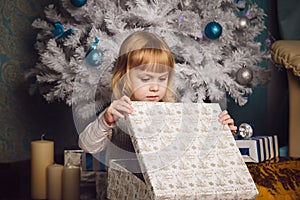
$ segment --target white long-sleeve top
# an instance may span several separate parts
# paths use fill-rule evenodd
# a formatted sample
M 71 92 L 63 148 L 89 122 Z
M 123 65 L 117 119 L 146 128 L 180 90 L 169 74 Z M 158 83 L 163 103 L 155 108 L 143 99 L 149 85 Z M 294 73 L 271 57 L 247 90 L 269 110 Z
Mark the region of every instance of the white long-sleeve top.
M 87 126 L 79 135 L 79 147 L 85 151 L 91 153 L 96 153 L 105 150 L 106 152 L 106 163 L 111 159 L 127 159 L 136 158 L 135 152 L 132 144 L 130 136 L 119 128 L 114 124 L 110 125 L 107 124 L 104 118 L 104 114 L 106 111 L 105 109 L 94 121 L 87 125 Z
M 90 153 L 94 153 L 102 151 L 106 146 L 107 142 L 112 138 L 112 131 L 115 126 L 115 124 L 109 125 L 105 122 L 104 115 L 105 111 L 103 111 L 97 118 L 96 120 L 87 125 L 87 126 L 79 135 L 79 147 L 85 151 Z

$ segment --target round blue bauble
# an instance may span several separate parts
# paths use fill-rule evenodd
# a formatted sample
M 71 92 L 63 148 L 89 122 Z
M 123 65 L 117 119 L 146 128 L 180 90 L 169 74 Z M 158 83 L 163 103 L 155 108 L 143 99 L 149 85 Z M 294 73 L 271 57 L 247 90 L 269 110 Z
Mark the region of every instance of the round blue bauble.
M 94 49 L 88 53 L 85 59 L 86 60 L 86 64 L 90 66 L 96 67 L 102 64 L 103 55 L 101 51 L 97 49 Z
M 71 0 L 72 5 L 74 5 L 76 7 L 81 7 L 86 4 L 87 0 Z
M 222 33 L 222 27 L 219 23 L 215 22 L 211 22 L 207 24 L 205 28 L 205 34 L 209 39 L 214 40 L 219 38 Z

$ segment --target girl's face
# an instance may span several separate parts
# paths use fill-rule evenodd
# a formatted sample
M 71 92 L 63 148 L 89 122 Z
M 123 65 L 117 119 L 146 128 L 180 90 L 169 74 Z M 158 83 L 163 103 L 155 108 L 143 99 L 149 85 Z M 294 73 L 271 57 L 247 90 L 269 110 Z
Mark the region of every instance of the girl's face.
M 134 100 L 141 101 L 152 101 L 157 102 L 161 100 L 162 100 L 166 93 L 168 85 L 168 81 L 169 73 L 168 71 L 162 72 L 154 72 L 141 69 L 137 67 L 138 68 L 131 69 L 129 73 L 129 76 L 131 81 L 132 91 L 132 95 L 134 98 Z

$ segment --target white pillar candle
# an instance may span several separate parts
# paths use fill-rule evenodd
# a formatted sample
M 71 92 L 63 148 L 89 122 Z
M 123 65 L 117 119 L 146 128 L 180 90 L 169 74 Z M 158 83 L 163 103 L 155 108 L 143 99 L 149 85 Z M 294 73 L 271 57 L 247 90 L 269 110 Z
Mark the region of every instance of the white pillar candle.
M 79 200 L 80 198 L 80 168 L 77 166 L 64 166 L 63 173 L 63 200 Z
M 31 142 L 31 198 L 34 199 L 46 199 L 47 197 L 47 167 L 52 164 L 54 163 L 54 143 L 53 141 L 43 140 L 43 138 L 40 140 Z
M 55 164 L 51 165 L 49 165 L 47 169 L 47 199 L 50 200 L 61 200 L 62 198 L 62 181 L 63 165 Z

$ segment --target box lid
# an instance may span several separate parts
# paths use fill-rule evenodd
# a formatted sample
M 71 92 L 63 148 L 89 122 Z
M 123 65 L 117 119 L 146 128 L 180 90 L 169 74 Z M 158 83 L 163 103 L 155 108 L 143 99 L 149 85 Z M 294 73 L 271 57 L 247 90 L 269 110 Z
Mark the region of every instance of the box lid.
M 231 132 L 228 127 L 218 122 L 218 116 L 221 111 L 220 106 L 214 103 L 175 103 L 153 102 L 132 102 L 134 112 L 126 118 L 127 130 L 131 136 L 132 140 L 146 185 L 152 190 L 154 195 L 153 199 L 166 198 L 176 199 L 187 198 L 196 198 L 205 195 L 212 197 L 233 198 L 252 198 L 256 196 L 258 192 L 250 174 L 237 146 Z

